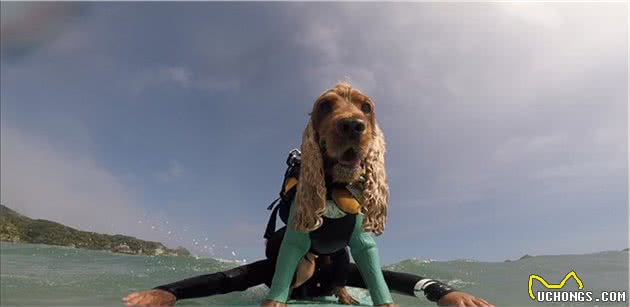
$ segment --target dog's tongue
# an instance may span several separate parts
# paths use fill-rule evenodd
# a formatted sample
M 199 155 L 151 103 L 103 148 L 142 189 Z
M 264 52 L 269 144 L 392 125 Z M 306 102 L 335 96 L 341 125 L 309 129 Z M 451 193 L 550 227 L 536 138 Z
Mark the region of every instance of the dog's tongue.
M 345 166 L 355 166 L 359 164 L 360 164 L 360 160 L 356 152 L 352 149 L 347 149 L 339 159 L 339 163 Z

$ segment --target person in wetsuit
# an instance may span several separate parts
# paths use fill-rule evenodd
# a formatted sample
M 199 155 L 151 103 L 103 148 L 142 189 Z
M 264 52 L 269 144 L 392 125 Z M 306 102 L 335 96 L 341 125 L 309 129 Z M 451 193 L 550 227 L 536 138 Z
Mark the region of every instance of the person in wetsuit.
M 178 300 L 203 297 L 240 291 L 244 291 L 248 288 L 264 284 L 270 288 L 275 269 L 278 253 L 285 231 L 284 227 L 279 230 L 267 241 L 266 250 L 266 259 L 221 272 L 202 275 L 156 287 L 151 290 L 131 293 L 123 299 L 127 306 L 172 306 Z M 348 250 L 344 248 L 332 254 L 318 257 L 314 259 L 316 269 L 312 276 L 305 282 L 291 291 L 290 299 L 306 299 L 324 296 L 337 295 L 334 290 L 345 286 L 361 288 L 367 288 L 356 265 L 349 261 Z M 420 297 L 424 295 L 428 300 L 435 302 L 442 306 L 462 306 L 483 307 L 492 305 L 484 300 L 454 289 L 447 285 L 435 280 L 412 274 L 383 270 L 382 272 L 386 283 L 393 292 L 408 296 Z

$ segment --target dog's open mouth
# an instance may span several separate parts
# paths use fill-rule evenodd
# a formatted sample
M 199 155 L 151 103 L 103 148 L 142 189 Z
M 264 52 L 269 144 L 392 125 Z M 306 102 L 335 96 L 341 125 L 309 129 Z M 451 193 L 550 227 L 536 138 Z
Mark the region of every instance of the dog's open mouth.
M 338 160 L 338 163 L 343 166 L 348 167 L 354 167 L 358 166 L 361 162 L 361 159 L 357 151 L 352 148 L 349 148 L 342 154 Z

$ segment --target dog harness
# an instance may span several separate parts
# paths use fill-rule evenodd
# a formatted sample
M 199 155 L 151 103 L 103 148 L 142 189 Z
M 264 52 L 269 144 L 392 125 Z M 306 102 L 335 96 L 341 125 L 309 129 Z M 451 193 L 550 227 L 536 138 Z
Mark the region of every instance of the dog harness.
M 296 231 L 292 221 L 295 207 L 295 192 L 299 176 L 299 151 L 297 151 L 297 163 L 290 164 L 291 153 L 287 162 L 289 169 L 287 170 L 279 198 L 268 207 L 270 211 L 278 202 L 279 204 L 273 211 L 266 229 L 265 238 L 270 237 L 275 231 L 276 216 L 278 212 L 282 219 L 287 225 L 286 232 L 281 245 L 270 291 L 266 299 L 285 303 L 289 296 L 290 286 L 299 261 L 310 251 L 320 254 L 331 254 L 349 245 L 354 260 L 366 284 L 375 305 L 394 303 L 381 270 L 379 257 L 373 233 L 364 231 L 362 227 L 364 216 L 361 212 L 361 201 L 360 189 L 352 185 L 343 186 L 333 185 L 327 188 L 329 192 L 322 224 L 317 230 L 308 233 Z
M 360 211 L 361 205 L 354 195 L 359 195 L 362 193 L 356 187 L 349 185 L 335 184 L 328 188 L 329 194 L 326 201 L 326 208 L 323 217 L 323 224 L 317 229 L 309 233 L 311 241 L 310 251 L 319 255 L 328 255 L 336 252 L 348 246 L 354 227 L 356 216 Z M 295 177 L 289 177 L 285 181 L 282 197 L 290 194 L 290 202 L 289 206 L 293 206 L 293 200 L 298 181 Z M 277 211 L 283 209 L 284 203 L 280 203 L 272 213 L 268 222 L 265 238 L 269 238 L 275 231 L 276 219 Z M 280 211 L 281 219 L 286 223 L 289 218 L 282 218 L 282 211 Z
M 375 305 L 394 303 L 380 267 L 380 262 L 377 248 L 374 239 L 374 235 L 370 232 L 365 232 L 362 227 L 364 214 L 355 214 L 355 220 L 348 245 L 354 260 L 366 284 Z M 301 232 L 296 231 L 292 221 L 295 206 L 290 207 L 289 222 L 280 249 L 270 291 L 266 298 L 270 300 L 286 303 L 289 295 L 289 290 L 298 264 L 301 258 L 303 258 L 312 246 L 312 241 L 309 233 Z
M 276 226 L 276 217 L 279 216 L 284 223 L 288 225 L 289 208 L 291 207 L 296 194 L 301 162 L 299 150 L 293 149 L 290 153 L 286 163 L 288 167 L 286 171 L 279 197 L 268 206 L 267 210 L 272 210 L 263 238 L 269 240 L 275 232 Z M 355 215 L 359 213 L 361 209 L 362 195 L 361 189 L 355 184 L 350 184 L 346 185 L 340 184 L 334 184 L 330 187 L 327 187 L 327 191 L 332 191 L 327 195 L 326 210 L 323 218 L 340 218 L 347 214 Z

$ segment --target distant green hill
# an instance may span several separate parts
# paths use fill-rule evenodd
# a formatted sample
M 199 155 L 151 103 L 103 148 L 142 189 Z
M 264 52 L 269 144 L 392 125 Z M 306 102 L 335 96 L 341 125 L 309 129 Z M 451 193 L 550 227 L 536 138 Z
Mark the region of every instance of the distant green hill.
M 119 253 L 142 255 L 158 255 L 187 256 L 191 254 L 182 246 L 177 249 L 169 249 L 159 242 L 144 241 L 133 237 L 122 235 L 109 235 L 92 232 L 81 231 L 49 220 L 33 219 L 20 214 L 4 205 L 0 205 L 0 241 L 6 241 L 18 243 L 29 243 L 57 245 L 97 250 L 107 250 Z

